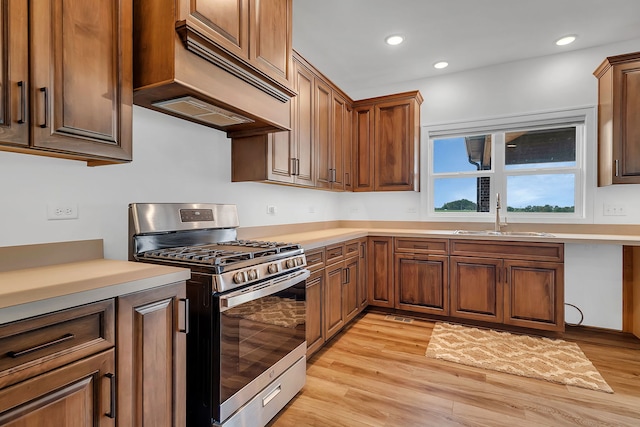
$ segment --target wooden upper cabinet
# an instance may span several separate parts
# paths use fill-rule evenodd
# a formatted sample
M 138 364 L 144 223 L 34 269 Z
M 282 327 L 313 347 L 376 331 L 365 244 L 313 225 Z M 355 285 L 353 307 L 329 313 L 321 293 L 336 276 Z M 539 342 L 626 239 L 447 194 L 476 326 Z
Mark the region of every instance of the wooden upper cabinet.
M 27 0 L 5 0 L 0 3 L 0 49 L 2 49 L 2 65 L 0 72 L 0 144 L 23 146 L 29 146 L 29 101 L 30 83 L 28 77 L 28 9 Z
M 250 59 L 261 71 L 279 79 L 284 82 L 290 82 L 292 61 L 291 57 L 292 47 L 292 32 L 291 25 L 282 25 L 283 22 L 292 22 L 292 0 L 251 0 L 251 16 L 253 23 L 251 27 Z
M 192 0 L 181 2 L 182 14 L 189 24 L 200 31 L 203 35 L 229 52 L 241 58 L 249 60 L 249 31 L 250 9 L 249 0 Z
M 353 158 L 355 171 L 354 176 L 353 191 L 373 191 L 374 185 L 374 158 L 373 151 L 371 146 L 374 139 L 374 109 L 372 105 L 368 105 L 354 108 L 353 115 Z
M 293 113 L 293 129 L 292 131 L 293 137 L 295 169 L 295 183 L 307 186 L 315 186 L 314 143 L 314 91 L 315 77 L 312 72 L 302 65 L 294 61 L 294 86 L 297 91 L 297 96 L 292 99 Z
M 332 123 L 331 110 L 333 101 L 331 88 L 321 80 L 316 79 L 314 94 L 315 98 L 315 131 L 314 136 L 316 164 L 316 185 L 321 188 L 331 188 L 333 177 L 333 163 L 331 158 L 332 152 L 331 142 L 332 138 Z
M 182 34 L 188 44 L 201 45 L 206 49 L 213 49 L 229 56 L 240 60 L 261 75 L 285 87 L 290 87 L 292 64 L 291 56 L 292 48 L 292 0 L 179 0 L 178 26 L 183 28 Z
M 607 58 L 593 73 L 598 79 L 598 185 L 603 186 L 614 184 L 640 183 L 640 52 L 636 52 Z
M 15 151 L 86 160 L 94 164 L 131 161 L 132 152 L 132 4 L 130 0 L 115 2 L 108 0 L 85 1 L 77 0 L 44 0 L 39 2 L 2 2 L 3 26 L 12 26 L 3 31 L 3 65 L 2 78 L 7 84 L 2 89 L 5 93 L 3 110 L 2 139 L 23 145 L 29 144 L 31 150 L 19 149 Z M 28 60 L 30 64 L 30 79 L 26 78 L 25 67 Z M 28 45 L 25 36 L 26 28 L 30 29 Z M 24 10 L 28 3 L 30 12 L 27 17 Z
M 294 64 L 294 87 L 299 94 L 291 100 L 291 121 L 293 125 L 293 130 L 266 134 L 232 138 L 232 181 L 261 181 L 302 186 L 315 186 L 314 143 L 314 92 L 315 78 L 313 74 L 301 64 Z
M 420 128 L 420 106 L 423 100 L 419 92 L 415 91 L 360 101 L 356 102 L 354 108 L 354 138 L 355 180 L 354 191 L 419 191 L 419 150 Z

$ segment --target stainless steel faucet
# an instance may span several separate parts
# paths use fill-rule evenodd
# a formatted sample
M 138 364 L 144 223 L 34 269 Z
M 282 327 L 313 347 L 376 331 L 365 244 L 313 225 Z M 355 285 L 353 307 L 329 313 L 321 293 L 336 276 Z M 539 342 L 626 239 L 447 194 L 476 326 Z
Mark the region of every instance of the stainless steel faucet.
M 499 232 L 501 231 L 501 227 L 507 225 L 506 221 L 506 217 L 504 223 L 500 221 L 500 214 L 501 204 L 500 193 L 497 193 L 496 201 L 497 199 L 496 208 L 496 215 L 494 227 L 494 231 Z

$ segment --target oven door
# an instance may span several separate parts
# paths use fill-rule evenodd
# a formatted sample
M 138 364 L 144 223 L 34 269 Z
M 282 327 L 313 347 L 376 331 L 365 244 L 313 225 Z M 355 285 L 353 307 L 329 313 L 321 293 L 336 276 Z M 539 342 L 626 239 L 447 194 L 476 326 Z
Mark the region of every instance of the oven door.
M 305 303 L 305 279 L 309 277 L 309 270 L 303 269 L 239 290 L 214 296 L 219 309 L 219 352 L 215 353 L 214 367 L 219 369 L 219 375 L 213 375 L 220 380 L 218 384 L 214 384 L 213 396 L 219 396 L 219 417 L 217 421 L 221 423 L 235 412 L 306 354 Z

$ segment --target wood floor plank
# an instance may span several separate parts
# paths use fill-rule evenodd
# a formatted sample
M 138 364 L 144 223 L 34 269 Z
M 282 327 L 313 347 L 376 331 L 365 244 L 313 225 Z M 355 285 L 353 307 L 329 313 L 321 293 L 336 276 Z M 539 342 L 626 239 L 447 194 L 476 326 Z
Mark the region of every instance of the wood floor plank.
M 490 426 L 545 427 L 569 426 L 640 427 L 640 344 L 624 335 L 610 337 L 598 331 L 593 338 L 579 330 L 571 329 L 569 340 L 576 342 L 614 390 L 612 394 L 572 387 L 426 358 L 425 353 L 435 323 L 417 318 L 408 323 L 389 320 L 385 314 L 368 312 L 355 320 L 308 361 L 306 387 L 270 422 L 269 427 L 308 427 L 312 426 L 335 427 L 429 427 Z

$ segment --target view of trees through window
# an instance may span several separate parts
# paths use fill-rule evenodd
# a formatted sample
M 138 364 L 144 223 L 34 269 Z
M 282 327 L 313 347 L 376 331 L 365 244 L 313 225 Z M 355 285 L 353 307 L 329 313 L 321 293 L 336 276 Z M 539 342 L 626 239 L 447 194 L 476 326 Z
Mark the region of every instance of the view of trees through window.
M 432 140 L 432 187 L 435 212 L 490 212 L 494 193 L 501 192 L 503 209 L 512 213 L 551 213 L 558 214 L 575 213 L 577 179 L 579 170 L 576 152 L 577 131 L 575 126 L 558 128 L 515 131 L 437 139 Z

